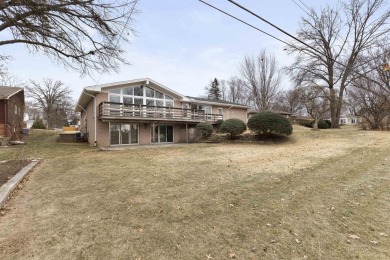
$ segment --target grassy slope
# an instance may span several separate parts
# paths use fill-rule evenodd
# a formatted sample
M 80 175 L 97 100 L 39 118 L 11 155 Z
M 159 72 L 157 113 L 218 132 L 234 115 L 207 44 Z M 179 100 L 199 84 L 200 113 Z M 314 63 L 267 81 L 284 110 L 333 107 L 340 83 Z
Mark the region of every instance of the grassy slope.
M 66 258 L 73 259 L 95 258 L 152 259 L 207 259 L 206 254 L 216 259 L 227 259 L 235 253 L 237 259 L 311 259 L 390 259 L 390 215 L 389 185 L 390 181 L 390 160 L 389 133 L 371 132 L 360 132 L 353 129 L 314 132 L 301 129 L 295 132 L 291 142 L 277 145 L 263 144 L 242 144 L 196 145 L 158 149 L 144 148 L 125 151 L 103 152 L 91 151 L 90 147 L 52 144 L 53 136 L 45 140 L 43 131 L 36 148 L 18 147 L 22 153 L 12 150 L 0 151 L 0 158 L 21 157 L 41 157 L 48 158 L 31 176 L 25 186 L 6 208 L 6 214 L 0 218 L 0 254 L 3 259 L 27 258 L 44 259 Z M 361 239 L 350 239 L 348 235 L 356 235 Z
M 84 151 L 93 149 L 84 143 L 76 144 L 65 144 L 57 143 L 58 135 L 57 131 L 45 130 L 40 130 L 34 129 L 31 135 L 25 137 L 24 142 L 28 144 L 26 145 L 11 146 L 8 148 L 0 148 L 0 160 L 21 159 L 31 159 L 40 158 L 49 159 L 57 157 L 61 157 L 65 155 L 76 154 Z

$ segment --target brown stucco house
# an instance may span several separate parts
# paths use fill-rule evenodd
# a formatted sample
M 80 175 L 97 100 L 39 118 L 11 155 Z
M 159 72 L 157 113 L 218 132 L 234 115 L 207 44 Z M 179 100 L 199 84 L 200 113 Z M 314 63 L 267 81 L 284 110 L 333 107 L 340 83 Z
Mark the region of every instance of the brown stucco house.
M 24 89 L 17 87 L 10 87 L 0 86 L 0 137 L 5 137 L 11 140 L 20 140 L 22 137 L 21 131 L 23 127 L 24 113 L 25 104 L 24 95 Z
M 194 137 L 194 130 L 197 123 L 202 122 L 216 123 L 218 119 L 239 118 L 245 122 L 247 117 L 247 106 L 229 102 L 208 100 L 208 99 L 185 96 L 149 78 L 139 79 L 85 87 L 82 92 L 76 106 L 76 112 L 81 112 L 80 130 L 83 135 L 87 135 L 89 143 L 102 147 L 135 145 L 177 143 L 191 142 Z

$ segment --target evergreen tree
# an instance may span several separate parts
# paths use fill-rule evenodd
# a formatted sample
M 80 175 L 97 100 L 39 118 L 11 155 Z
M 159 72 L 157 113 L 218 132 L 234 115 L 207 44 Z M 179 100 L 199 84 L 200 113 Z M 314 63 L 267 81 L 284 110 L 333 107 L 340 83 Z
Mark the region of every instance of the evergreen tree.
M 220 83 L 218 81 L 216 77 L 212 82 L 211 80 L 210 86 L 207 88 L 208 92 L 208 98 L 212 100 L 221 100 L 221 91 L 219 87 Z

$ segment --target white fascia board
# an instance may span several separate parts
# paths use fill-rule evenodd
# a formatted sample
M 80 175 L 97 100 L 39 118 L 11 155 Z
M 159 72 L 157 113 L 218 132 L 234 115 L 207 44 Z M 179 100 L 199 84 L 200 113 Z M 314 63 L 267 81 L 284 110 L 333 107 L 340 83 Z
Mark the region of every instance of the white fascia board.
M 250 107 L 248 106 L 237 104 L 222 103 L 210 101 L 205 101 L 194 99 L 189 99 L 189 103 L 190 102 L 201 104 L 205 104 L 217 106 L 226 107 L 233 107 L 244 108 L 249 109 Z
M 97 91 L 102 91 L 103 88 L 107 88 L 132 84 L 137 84 L 137 83 L 141 84 L 150 85 L 151 83 L 172 94 L 182 99 L 185 99 L 185 96 L 169 88 L 164 85 L 157 82 L 149 78 L 140 78 L 142 79 L 137 79 L 125 81 L 102 84 L 94 86 L 90 86 L 85 88 L 86 90 Z

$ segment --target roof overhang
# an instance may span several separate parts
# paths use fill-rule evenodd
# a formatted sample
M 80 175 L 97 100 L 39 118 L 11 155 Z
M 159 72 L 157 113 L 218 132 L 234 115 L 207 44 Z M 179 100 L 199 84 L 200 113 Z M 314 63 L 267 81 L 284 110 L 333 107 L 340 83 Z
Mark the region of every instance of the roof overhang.
M 7 88 L 8 91 L 6 92 L 11 92 L 5 95 L 1 94 L 0 95 L 0 100 L 6 100 L 13 96 L 14 95 L 20 92 L 20 91 L 24 91 L 24 88 L 16 87 L 9 87 L 4 86 L 2 87 Z
M 201 104 L 212 105 L 217 106 L 233 108 L 241 108 L 248 109 L 251 107 L 249 106 L 239 104 L 231 103 L 213 102 L 212 100 L 208 101 L 204 100 L 200 100 L 195 98 L 188 98 L 188 96 L 186 101 Z
M 84 110 L 88 104 L 93 98 L 97 93 L 101 93 L 101 91 L 95 90 L 88 87 L 85 87 L 80 95 L 80 96 L 75 108 L 75 112 L 82 112 L 82 110 Z

